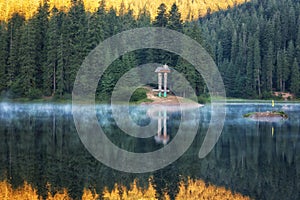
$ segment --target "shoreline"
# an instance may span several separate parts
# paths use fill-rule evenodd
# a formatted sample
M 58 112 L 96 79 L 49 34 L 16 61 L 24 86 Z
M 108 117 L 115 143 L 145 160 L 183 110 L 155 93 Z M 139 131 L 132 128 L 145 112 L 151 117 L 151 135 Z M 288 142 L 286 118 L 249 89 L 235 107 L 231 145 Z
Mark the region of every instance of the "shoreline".
M 72 104 L 72 100 L 60 100 L 56 101 L 42 100 L 41 99 L 35 100 L 19 100 L 13 99 L 15 100 L 7 99 L 0 99 L 0 103 L 17 104 L 66 104 Z M 272 101 L 270 100 L 250 100 L 245 99 L 241 100 L 237 100 L 227 99 L 225 104 L 249 104 L 253 103 L 258 104 L 264 104 L 269 103 Z M 143 102 L 139 103 L 135 102 L 132 102 L 128 104 L 131 105 L 159 105 L 159 103 L 151 102 Z M 275 107 L 276 105 L 277 104 L 300 104 L 300 101 L 275 101 Z M 103 101 L 104 102 L 96 101 L 95 100 L 95 105 L 112 105 L 110 104 L 112 103 Z M 179 103 L 171 103 L 167 104 L 164 105 L 176 106 L 180 104 Z M 120 102 L 119 105 L 124 105 L 128 103 L 129 102 Z M 201 104 L 197 103 L 200 105 L 209 105 L 212 103 L 207 103 Z M 180 103 L 183 104 L 187 104 L 189 103 L 183 102 Z M 214 101 L 218 103 L 218 100 Z M 223 102 L 225 101 L 221 101 L 219 102 Z

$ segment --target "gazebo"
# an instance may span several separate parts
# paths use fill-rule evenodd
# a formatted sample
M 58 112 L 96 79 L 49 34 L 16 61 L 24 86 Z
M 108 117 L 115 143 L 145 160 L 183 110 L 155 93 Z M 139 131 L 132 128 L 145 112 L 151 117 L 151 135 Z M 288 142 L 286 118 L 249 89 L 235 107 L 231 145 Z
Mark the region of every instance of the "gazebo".
M 169 92 L 169 90 L 167 90 L 167 83 L 168 73 L 172 72 L 171 71 L 168 66 L 168 65 L 164 64 L 166 65 L 161 66 L 163 67 L 158 67 L 155 71 L 155 73 L 158 73 L 158 90 L 154 90 L 154 91 L 158 91 L 158 96 L 160 97 L 162 96 L 162 92 L 165 92 L 163 93 L 164 97 L 167 97 L 167 92 Z M 162 90 L 162 83 L 164 83 L 164 90 Z M 164 80 L 163 82 L 162 75 L 164 76 Z

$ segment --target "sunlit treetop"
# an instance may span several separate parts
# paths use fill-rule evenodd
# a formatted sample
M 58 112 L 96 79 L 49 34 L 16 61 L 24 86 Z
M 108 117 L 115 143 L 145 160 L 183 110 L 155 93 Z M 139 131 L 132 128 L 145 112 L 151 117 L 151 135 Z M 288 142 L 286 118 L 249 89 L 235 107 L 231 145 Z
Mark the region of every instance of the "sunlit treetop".
M 137 16 L 141 10 L 147 9 L 150 13 L 153 20 L 158 8 L 161 3 L 165 3 L 169 10 L 174 2 L 178 5 L 179 9 L 182 14 L 182 20 L 192 20 L 204 15 L 208 12 L 212 12 L 228 8 L 238 4 L 243 3 L 249 0 L 166 0 L 162 1 L 154 0 L 105 0 L 106 8 L 108 9 L 112 7 L 119 11 L 121 3 L 123 2 L 127 10 L 132 8 L 134 16 Z M 23 13 L 27 19 L 33 16 L 36 11 L 38 6 L 45 0 L 22 0 L 24 1 L 16 0 L 0 0 L 0 20 L 8 20 L 12 14 L 12 13 L 16 12 Z M 51 9 L 55 5 L 58 9 L 67 10 L 70 6 L 72 0 L 48 0 Z M 93 12 L 99 5 L 99 0 L 83 0 L 86 10 Z

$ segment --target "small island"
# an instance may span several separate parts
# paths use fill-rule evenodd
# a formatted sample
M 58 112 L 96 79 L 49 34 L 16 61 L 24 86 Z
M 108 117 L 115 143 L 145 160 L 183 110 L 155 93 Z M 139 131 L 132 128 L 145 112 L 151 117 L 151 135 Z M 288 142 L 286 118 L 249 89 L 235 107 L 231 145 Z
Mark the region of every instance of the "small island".
M 245 114 L 244 115 L 245 118 L 249 118 L 258 121 L 270 121 L 274 122 L 275 121 L 284 120 L 288 118 L 288 116 L 285 112 L 281 111 L 267 111 L 265 112 L 253 112 Z

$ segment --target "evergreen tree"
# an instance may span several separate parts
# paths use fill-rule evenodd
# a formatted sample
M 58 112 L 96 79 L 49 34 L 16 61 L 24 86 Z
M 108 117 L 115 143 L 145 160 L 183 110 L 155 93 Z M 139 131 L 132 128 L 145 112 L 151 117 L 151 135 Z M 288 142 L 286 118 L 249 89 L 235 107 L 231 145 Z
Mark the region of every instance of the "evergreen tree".
M 120 32 L 120 22 L 118 17 L 117 14 L 116 10 L 114 8 L 110 8 L 110 9 L 107 14 L 106 19 L 107 24 L 108 22 L 108 29 L 105 35 L 105 39 L 107 37 L 109 37 L 116 34 Z
M 50 95 L 54 96 L 56 92 L 57 86 L 56 74 L 57 72 L 59 56 L 59 49 L 61 48 L 59 39 L 61 34 L 60 35 L 61 23 L 61 15 L 56 7 L 54 7 L 51 12 L 51 18 L 49 22 L 49 27 L 48 29 L 46 39 L 47 37 L 47 60 L 45 66 L 44 64 L 43 73 L 43 86 L 44 90 L 43 93 L 48 96 Z
M 277 89 L 281 91 L 283 91 L 283 66 L 285 62 L 284 62 L 283 58 L 282 51 L 278 51 L 276 57 L 276 69 L 275 67 L 276 73 Z
M 58 39 L 59 40 L 58 53 L 58 61 L 56 75 L 57 88 L 56 92 L 61 99 L 67 92 L 68 94 L 68 87 L 67 82 L 68 84 L 67 68 L 71 55 L 70 41 L 69 37 L 70 37 L 68 32 L 69 24 L 69 19 L 65 13 L 60 13 L 61 20 L 61 28 L 60 35 Z
M 300 65 L 300 26 L 299 24 L 298 31 L 296 42 L 296 57 Z M 298 20 L 300 23 L 300 16 Z
M 157 15 L 154 20 L 153 25 L 157 27 L 166 27 L 168 23 L 167 9 L 165 4 L 163 2 L 158 8 Z
M 220 29 L 219 36 L 223 38 L 221 41 L 223 52 L 223 59 L 226 59 L 231 60 L 231 51 L 232 39 L 233 33 L 232 35 L 233 28 L 231 20 L 231 17 L 229 16 L 224 23 L 224 24 L 221 25 Z
M 151 25 L 151 17 L 149 11 L 148 12 L 146 8 L 145 8 L 141 10 L 140 11 L 137 18 L 137 27 L 147 27 Z
M 6 71 L 8 55 L 8 47 L 7 30 L 6 23 L 0 21 L 0 91 L 4 91 L 2 90 L 6 89 L 6 84 L 7 80 L 6 75 Z
M 274 50 L 277 51 L 280 49 L 281 49 L 281 42 L 282 38 L 281 31 L 280 16 L 279 14 L 276 14 L 273 19 L 274 29 L 273 28 L 274 32 Z
M 215 52 L 216 52 L 215 58 L 217 66 L 219 66 L 222 70 L 222 67 L 221 67 L 223 63 L 224 59 L 223 54 L 223 48 L 221 42 L 218 42 L 217 45 Z
M 293 64 L 295 56 L 295 50 L 294 43 L 292 40 L 288 42 L 287 55 L 287 62 L 290 69 L 291 69 L 291 67 Z
M 36 75 L 35 77 L 36 71 L 36 62 L 35 58 L 36 54 L 35 34 L 34 25 L 34 21 L 30 20 L 26 25 L 21 28 L 22 32 L 20 48 L 20 56 L 19 54 L 21 67 L 20 69 L 20 73 L 16 82 L 16 83 L 21 90 L 21 95 L 23 95 L 31 97 L 38 97 L 35 95 L 38 95 L 36 89 L 37 89 L 36 80 Z
M 9 48 L 8 52 L 9 52 L 7 72 L 7 84 L 8 88 L 12 89 L 13 94 L 14 92 L 18 93 L 17 89 L 18 91 L 17 85 L 14 84 L 16 80 L 16 78 L 19 74 L 20 70 L 20 59 L 19 55 L 21 39 L 21 28 L 25 22 L 25 18 L 16 12 L 8 22 L 8 34 Z
M 123 22 L 119 24 L 121 24 L 121 26 L 120 30 L 122 31 L 129 30 L 136 27 L 136 20 L 134 19 L 133 12 L 132 10 L 127 10 L 129 11 L 120 16 L 120 21 Z
M 266 56 L 264 58 L 264 66 L 266 69 L 266 91 L 272 91 L 273 85 L 273 79 L 274 63 L 273 64 L 274 60 L 273 46 L 272 42 L 270 42 L 268 47 L 268 51 Z
M 293 66 L 291 70 L 292 74 L 291 72 L 291 83 L 290 90 L 293 94 L 298 95 L 299 95 L 300 91 L 300 74 L 299 69 L 300 71 L 298 61 L 295 59 L 294 58 Z
M 175 2 L 172 6 L 168 16 L 168 23 L 167 27 L 171 29 L 175 30 L 179 32 L 182 32 L 182 26 L 181 13 L 180 13 L 176 4 Z
M 260 47 L 258 39 L 256 39 L 254 43 L 253 55 L 254 73 L 254 87 L 256 90 L 259 97 L 262 97 L 261 86 L 261 60 L 260 51 Z
M 223 76 L 223 80 L 227 95 L 232 97 L 236 97 L 235 91 L 237 87 L 236 86 L 236 76 L 237 78 L 235 71 L 235 67 L 233 63 L 228 61 L 229 60 L 226 60 L 221 64 L 224 65 L 220 67 L 224 68 Z
M 61 34 L 59 38 L 58 55 L 58 60 L 56 74 L 55 73 L 56 81 L 56 86 L 57 84 L 56 92 L 61 99 L 63 97 L 65 92 L 66 92 L 66 78 L 65 71 L 67 59 L 68 52 L 65 49 L 66 45 L 65 41 L 66 41 L 63 34 Z M 62 31 L 64 27 L 63 22 L 62 27 Z
M 90 51 L 94 49 L 100 42 L 104 40 L 105 36 L 106 31 L 107 33 L 108 28 L 106 23 L 105 22 L 105 17 L 106 13 L 105 6 L 105 0 L 101 1 L 98 8 L 96 12 L 92 14 L 91 15 L 88 19 L 88 29 L 87 36 L 88 40 L 87 45 L 87 50 Z
M 201 94 L 205 93 L 205 86 L 204 81 L 200 73 L 197 71 L 195 69 L 191 64 L 181 58 L 178 58 L 178 60 L 173 66 L 180 72 L 184 74 L 185 74 L 186 78 L 190 83 L 190 85 L 194 88 L 197 95 L 201 95 Z M 201 45 L 203 45 L 203 41 L 202 34 L 201 30 L 198 24 L 194 22 L 190 23 L 186 23 L 183 28 L 184 34 L 188 35 L 188 36 L 196 41 Z M 183 66 L 183 69 L 181 69 L 181 66 Z M 185 71 L 180 71 L 183 70 Z
M 68 45 L 67 49 L 68 53 L 68 57 L 65 64 L 65 72 L 66 78 L 65 83 L 67 93 L 71 94 L 73 88 L 73 84 L 75 80 L 78 70 L 80 66 L 88 52 L 86 43 L 87 27 L 87 18 L 83 2 L 82 0 L 73 0 L 72 5 L 68 14 L 67 18 L 68 24 L 66 24 L 66 32 L 65 33 L 67 37 Z
M 247 52 L 247 57 L 246 74 L 245 73 L 246 77 L 245 83 L 246 82 L 245 90 L 247 94 L 248 97 L 252 97 L 252 98 L 256 96 L 255 86 L 254 77 L 254 57 L 253 53 L 254 45 L 255 41 L 253 37 L 250 37 L 248 44 L 250 49 L 248 53 Z
M 44 68 L 43 68 L 46 63 L 47 57 L 47 50 L 46 48 L 48 23 L 49 13 L 49 7 L 48 0 L 46 0 L 42 2 L 44 3 L 39 5 L 37 12 L 33 18 L 33 22 L 35 39 L 36 50 L 35 59 L 35 72 L 36 84 L 37 88 L 43 88 L 43 76 L 44 78 L 43 72 Z
M 236 63 L 236 59 L 239 58 L 237 55 L 239 51 L 239 50 L 243 50 L 241 49 L 239 49 L 239 45 L 238 38 L 236 30 L 235 31 L 234 29 L 232 38 L 231 53 L 231 60 L 235 65 Z
M 279 84 L 278 86 L 279 86 L 281 92 L 285 92 L 286 90 L 286 83 L 289 77 L 289 73 L 290 73 L 288 64 L 287 59 L 286 51 L 284 50 L 282 51 L 280 51 L 277 60 L 277 80 Z

